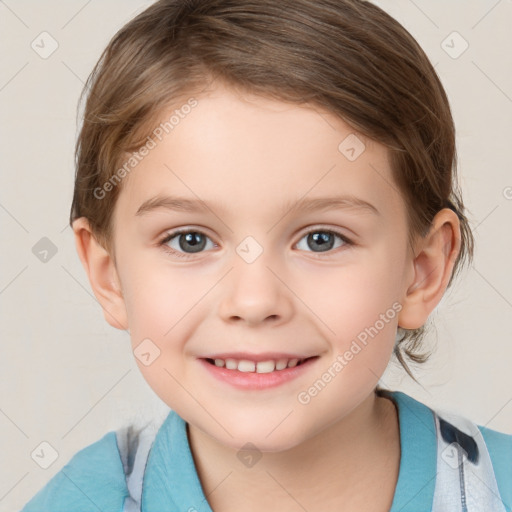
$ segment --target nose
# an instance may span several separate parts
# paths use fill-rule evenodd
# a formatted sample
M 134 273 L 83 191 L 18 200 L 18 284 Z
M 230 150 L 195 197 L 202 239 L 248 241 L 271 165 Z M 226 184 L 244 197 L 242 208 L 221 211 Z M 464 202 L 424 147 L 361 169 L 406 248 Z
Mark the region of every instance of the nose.
M 264 253 L 250 264 L 241 259 L 236 261 L 233 268 L 226 277 L 219 306 L 219 315 L 225 321 L 231 323 L 237 322 L 255 326 L 263 322 L 270 323 L 277 325 L 289 321 L 293 313 L 293 293 L 290 289 L 284 272 L 270 262 Z

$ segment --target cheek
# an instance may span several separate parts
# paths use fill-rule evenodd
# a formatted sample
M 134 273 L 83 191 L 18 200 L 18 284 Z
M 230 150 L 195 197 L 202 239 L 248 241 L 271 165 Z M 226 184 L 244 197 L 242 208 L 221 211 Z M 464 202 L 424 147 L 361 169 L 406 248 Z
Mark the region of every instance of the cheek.
M 325 325 L 326 329 L 336 336 L 343 335 L 355 335 L 359 330 L 374 324 L 381 314 L 385 314 L 399 298 L 399 286 L 400 280 L 399 265 L 393 265 L 390 261 L 383 258 L 374 258 L 375 261 L 350 265 L 345 267 L 326 269 L 322 272 L 316 272 L 308 277 L 300 280 L 301 286 L 296 288 L 298 296 L 303 298 L 308 307 Z
M 383 245 L 379 250 L 366 253 L 359 259 L 344 267 L 326 269 L 322 272 L 315 272 L 314 278 L 301 279 L 302 287 L 297 295 L 304 297 L 309 310 L 321 321 L 317 324 L 322 328 L 324 337 L 329 340 L 335 357 L 340 354 L 346 354 L 343 364 L 355 368 L 367 367 L 380 374 L 387 365 L 394 346 L 399 312 L 402 306 L 397 300 L 400 296 L 401 269 L 400 256 L 392 247 Z
M 126 282 L 125 302 L 130 325 L 130 333 L 134 347 L 141 339 L 150 338 L 163 350 L 169 351 L 177 345 L 176 340 L 186 339 L 190 328 L 190 324 L 196 317 L 202 306 L 201 300 L 213 285 L 215 281 L 204 276 L 200 272 L 168 266 L 161 262 L 150 261 L 139 265 L 126 265 L 124 274 L 129 277 Z

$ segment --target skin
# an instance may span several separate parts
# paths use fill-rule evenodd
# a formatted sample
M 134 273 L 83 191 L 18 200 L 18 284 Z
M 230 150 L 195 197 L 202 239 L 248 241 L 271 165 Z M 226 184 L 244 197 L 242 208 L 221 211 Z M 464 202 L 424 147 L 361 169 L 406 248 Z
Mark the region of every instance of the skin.
M 141 373 L 158 396 L 188 422 L 189 440 L 201 483 L 214 512 L 265 510 L 389 510 L 398 476 L 400 449 L 397 414 L 392 401 L 375 396 L 375 388 L 391 357 L 398 325 L 408 329 L 421 327 L 444 294 L 459 249 L 460 231 L 456 213 L 444 208 L 435 216 L 430 233 L 413 247 L 408 246 L 405 205 L 393 181 L 386 147 L 358 135 L 367 147 L 355 161 L 349 161 L 337 148 L 354 129 L 332 114 L 310 106 L 299 106 L 246 94 L 219 85 L 197 96 L 198 104 L 125 178 L 114 212 L 113 251 L 109 252 L 96 241 L 85 218 L 73 222 L 77 250 L 107 321 L 116 328 L 129 330 L 133 349 L 148 337 L 161 353 L 148 367 L 135 358 Z M 250 391 L 236 389 L 213 378 L 197 360 L 202 355 L 231 351 L 301 353 L 320 356 L 303 375 L 277 388 Z M 305 405 L 297 400 L 298 393 L 308 389 L 365 328 L 371 326 L 396 303 L 402 308 L 338 374 Z M 380 215 L 357 209 L 332 209 L 314 212 L 286 210 L 289 201 L 350 193 L 375 205 Z M 181 227 L 205 233 L 206 248 L 186 259 L 173 255 L 157 244 L 172 230 Z M 176 212 L 162 207 L 137 217 L 136 211 L 144 201 L 159 194 L 177 195 L 209 202 L 211 210 L 201 213 Z M 355 243 L 351 246 L 335 236 L 333 249 L 323 253 L 309 243 L 306 234 L 334 229 Z M 264 249 L 250 265 L 236 253 L 237 246 L 249 235 Z M 249 441 L 263 454 L 256 465 L 246 468 L 235 455 Z M 179 236 L 166 245 L 179 251 Z

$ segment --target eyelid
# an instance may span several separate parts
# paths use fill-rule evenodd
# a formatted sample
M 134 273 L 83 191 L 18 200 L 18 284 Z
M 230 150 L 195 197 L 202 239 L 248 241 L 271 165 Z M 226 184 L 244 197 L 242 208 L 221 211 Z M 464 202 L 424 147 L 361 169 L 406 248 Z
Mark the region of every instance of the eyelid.
M 187 259 L 191 259 L 198 255 L 202 255 L 210 251 L 203 251 L 196 253 L 187 253 L 175 250 L 166 245 L 168 242 L 181 234 L 193 232 L 203 235 L 213 242 L 216 247 L 219 246 L 206 231 L 209 231 L 205 228 L 197 228 L 193 226 L 185 226 L 179 228 L 168 230 L 156 244 L 165 251 L 180 258 Z M 340 228 L 336 228 L 325 225 L 317 224 L 312 224 L 302 229 L 298 235 L 298 239 L 293 246 L 294 247 L 308 234 L 316 232 L 327 232 L 339 237 L 344 242 L 344 246 L 347 248 L 357 245 L 353 240 L 340 231 Z M 326 256 L 330 256 L 338 252 L 339 247 L 336 249 L 325 251 Z M 303 251 L 315 255 L 320 255 L 324 254 L 323 252 Z
M 353 243 L 352 238 L 345 234 L 340 230 L 343 228 L 328 226 L 330 225 L 313 224 L 302 229 L 299 233 L 301 239 L 305 235 L 317 231 L 321 231 L 330 232 L 335 234 Z

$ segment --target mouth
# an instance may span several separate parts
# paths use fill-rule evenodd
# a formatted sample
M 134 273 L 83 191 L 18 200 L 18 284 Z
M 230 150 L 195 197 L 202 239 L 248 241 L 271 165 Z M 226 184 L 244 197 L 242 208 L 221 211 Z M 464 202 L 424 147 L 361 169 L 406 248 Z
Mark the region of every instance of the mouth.
M 320 356 L 310 356 L 312 357 L 300 358 L 287 358 L 283 357 L 274 359 L 270 358 L 263 360 L 256 361 L 248 359 L 222 358 L 203 358 L 207 363 L 218 368 L 223 368 L 236 372 L 236 371 L 246 373 L 261 373 L 259 374 L 278 372 L 291 368 L 299 367 L 309 361 L 317 358 Z
M 204 357 L 197 359 L 209 375 L 228 386 L 244 391 L 259 392 L 272 389 L 300 378 L 315 368 L 316 361 L 320 359 L 320 355 L 310 356 L 305 356 L 301 354 L 269 353 L 256 354 L 240 353 L 225 353 L 223 354 L 210 354 L 210 357 Z

